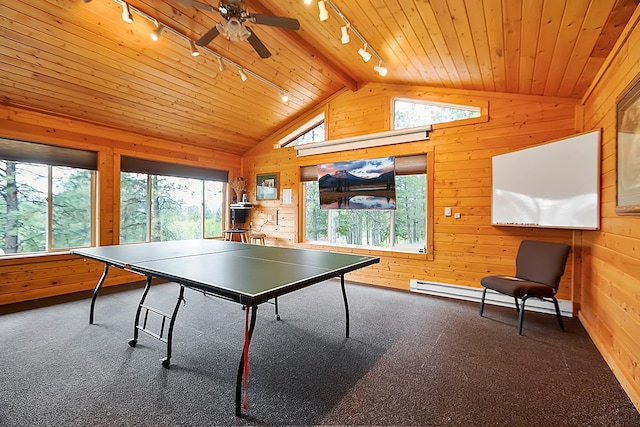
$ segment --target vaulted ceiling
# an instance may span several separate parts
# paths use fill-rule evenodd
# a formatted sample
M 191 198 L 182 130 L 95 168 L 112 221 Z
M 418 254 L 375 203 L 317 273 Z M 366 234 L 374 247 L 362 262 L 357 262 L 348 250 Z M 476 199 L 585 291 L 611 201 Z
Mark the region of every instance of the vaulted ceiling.
M 130 0 L 134 23 L 123 22 L 121 0 L 0 0 L 0 103 L 72 117 L 146 135 L 241 154 L 317 104 L 346 88 L 355 92 L 368 82 L 439 87 L 575 98 L 583 96 L 639 3 L 633 0 L 331 0 L 382 59 L 389 72 L 384 78 L 374 71 L 378 58 L 365 63 L 357 52 L 363 45 L 351 28 L 351 43 L 341 43 L 341 28 L 345 22 L 328 4 L 329 19 L 321 23 L 316 0 L 307 5 L 303 0 L 245 0 L 241 4 L 251 13 L 295 18 L 301 23 L 298 31 L 248 24 L 273 55 L 263 60 L 247 41 L 234 42 L 218 36 L 196 58 L 190 55 L 189 39 L 195 41 L 223 19 L 218 12 L 193 6 L 189 0 Z M 154 26 L 149 17 L 168 27 L 156 43 L 149 36 Z M 225 71 L 220 71 L 217 54 L 227 59 Z M 280 88 L 287 92 L 290 100 L 285 105 L 280 98 Z M 237 66 L 247 70 L 248 80 L 242 82 Z M 197 0 L 217 8 L 220 4 L 212 0 Z

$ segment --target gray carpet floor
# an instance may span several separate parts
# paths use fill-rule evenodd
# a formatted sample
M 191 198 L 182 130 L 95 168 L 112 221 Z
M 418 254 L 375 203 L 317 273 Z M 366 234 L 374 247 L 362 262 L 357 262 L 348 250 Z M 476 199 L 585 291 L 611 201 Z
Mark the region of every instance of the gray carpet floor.
M 142 333 L 135 349 L 126 344 L 133 333 L 133 320 L 141 289 L 102 294 L 97 302 L 94 326 L 88 324 L 89 300 L 82 299 L 0 315 L 0 426 L 202 426 L 225 425 L 370 425 L 481 426 L 640 426 L 640 416 L 576 318 L 565 320 L 566 332 L 561 332 L 553 316 L 526 312 L 523 337 L 516 334 L 517 317 L 514 309 L 486 306 L 484 319 L 478 316 L 478 304 L 353 284 L 347 285 L 351 315 L 351 338 L 344 338 L 344 311 L 339 281 L 327 281 L 280 298 L 281 321 L 275 321 L 272 304 L 261 305 L 250 351 L 247 412 L 240 419 L 234 415 L 235 378 L 243 342 L 244 314 L 239 305 L 187 289 L 185 306 L 180 309 L 175 328 L 171 369 L 162 368 L 159 361 L 165 354 L 165 344 Z M 148 301 L 152 306 L 171 312 L 179 287 L 172 283 L 153 286 Z

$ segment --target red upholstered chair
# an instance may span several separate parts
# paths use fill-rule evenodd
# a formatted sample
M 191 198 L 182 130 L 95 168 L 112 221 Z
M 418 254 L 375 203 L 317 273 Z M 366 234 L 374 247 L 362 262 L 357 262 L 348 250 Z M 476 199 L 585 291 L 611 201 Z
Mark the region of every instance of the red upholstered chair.
M 519 315 L 518 326 L 518 334 L 522 336 L 522 329 L 525 304 L 527 299 L 533 297 L 554 303 L 557 317 L 560 328 L 564 330 L 558 302 L 555 296 L 557 292 L 560 280 L 563 274 L 570 249 L 569 245 L 560 243 L 525 240 L 520 244 L 516 258 L 516 269 L 515 276 L 503 276 L 495 275 L 482 278 L 480 284 L 484 287 L 480 309 L 480 316 L 483 315 L 485 299 L 487 289 L 491 289 L 500 293 L 514 297 L 517 311 Z

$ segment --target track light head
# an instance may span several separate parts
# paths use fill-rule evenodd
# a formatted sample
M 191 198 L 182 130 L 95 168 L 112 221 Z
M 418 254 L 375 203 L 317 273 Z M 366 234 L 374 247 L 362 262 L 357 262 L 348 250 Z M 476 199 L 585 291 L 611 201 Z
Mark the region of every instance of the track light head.
M 350 42 L 350 37 L 348 32 L 349 24 L 348 24 L 342 27 L 341 28 L 342 35 L 341 40 L 342 44 L 346 44 Z
M 306 5 L 310 5 L 312 2 L 312 0 L 304 0 L 304 4 Z
M 190 48 L 191 52 L 191 56 L 196 57 L 200 55 L 200 53 L 196 46 L 194 41 L 193 40 L 189 40 Z
M 156 28 L 151 32 L 150 36 L 152 40 L 157 41 L 160 39 L 162 32 L 164 29 L 164 25 L 156 23 Z
M 130 24 L 133 23 L 133 18 L 129 8 L 129 4 L 123 1 L 122 4 L 122 17 L 123 21 Z
M 222 56 L 219 56 L 218 58 L 219 70 L 220 72 L 224 72 L 226 70 L 226 66 L 223 60 Z
M 247 75 L 241 67 L 239 70 L 239 74 L 243 82 L 247 81 L 248 77 Z
M 319 0 L 318 3 L 319 13 L 319 17 L 320 21 L 324 21 L 328 20 L 329 16 L 329 15 L 328 11 L 326 7 L 325 0 Z
M 372 54 L 367 51 L 368 46 L 365 42 L 365 44 L 362 49 L 361 47 L 358 51 L 358 52 L 361 56 L 364 62 L 368 62 L 371 58 Z
M 289 99 L 288 93 L 286 91 L 282 91 L 280 95 L 281 95 L 281 99 L 283 103 L 288 103 Z
M 383 77 L 387 75 L 388 70 L 387 69 L 383 64 L 381 60 L 377 66 L 374 66 L 374 71 L 378 73 L 379 75 Z

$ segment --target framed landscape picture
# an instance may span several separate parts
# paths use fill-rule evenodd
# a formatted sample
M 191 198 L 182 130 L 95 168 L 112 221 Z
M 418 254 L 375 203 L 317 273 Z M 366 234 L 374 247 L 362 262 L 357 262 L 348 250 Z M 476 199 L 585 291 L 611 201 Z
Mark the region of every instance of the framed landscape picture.
M 617 124 L 617 184 L 616 213 L 620 215 L 640 215 L 640 73 L 625 90 L 622 97 L 618 100 L 616 108 Z
M 268 174 L 258 174 L 256 177 L 256 200 L 278 200 L 279 180 L 279 173 L 270 173 Z

